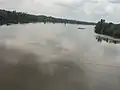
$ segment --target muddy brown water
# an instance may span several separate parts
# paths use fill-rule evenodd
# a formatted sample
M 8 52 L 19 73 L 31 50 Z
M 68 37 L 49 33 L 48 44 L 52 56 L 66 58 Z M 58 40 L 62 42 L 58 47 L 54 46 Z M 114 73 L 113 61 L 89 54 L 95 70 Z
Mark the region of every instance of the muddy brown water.
M 98 43 L 96 39 L 95 34 L 93 30 L 95 26 L 71 25 L 69 24 L 65 26 L 64 24 L 26 24 L 22 25 L 0 26 L 0 90 L 120 90 L 120 44 L 111 44 L 104 42 Z M 76 29 L 79 27 L 85 27 L 85 30 Z

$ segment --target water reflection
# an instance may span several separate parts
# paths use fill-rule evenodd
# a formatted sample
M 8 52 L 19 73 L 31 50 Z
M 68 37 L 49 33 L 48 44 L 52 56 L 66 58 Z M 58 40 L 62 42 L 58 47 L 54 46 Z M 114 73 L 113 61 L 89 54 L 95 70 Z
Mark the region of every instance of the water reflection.
M 38 56 L 34 53 L 30 51 L 26 50 L 18 49 L 18 47 L 16 48 L 6 46 L 0 46 L 0 90 L 88 90 L 88 86 L 86 82 L 84 70 L 76 63 L 70 60 L 65 60 L 65 56 L 64 58 L 58 58 L 54 60 L 48 62 L 44 62 L 40 59 L 42 59 L 42 57 Z
M 101 43 L 103 41 L 108 42 L 106 43 L 110 43 L 119 44 L 120 42 L 120 40 L 118 39 L 114 39 L 112 38 L 99 35 L 97 35 L 96 38 L 97 41 Z

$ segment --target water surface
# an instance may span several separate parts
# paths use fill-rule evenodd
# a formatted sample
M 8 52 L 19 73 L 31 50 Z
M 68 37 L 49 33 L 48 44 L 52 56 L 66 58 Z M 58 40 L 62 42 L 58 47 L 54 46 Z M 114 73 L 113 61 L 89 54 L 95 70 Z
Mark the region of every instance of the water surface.
M 85 67 L 85 72 L 87 77 L 89 88 L 89 90 L 120 90 L 120 78 L 119 80 L 120 72 L 120 45 L 118 44 L 111 44 L 107 43 L 104 41 L 101 43 L 97 42 L 96 37 L 94 31 L 94 26 L 80 25 L 73 25 L 67 24 L 69 25 L 59 24 L 23 24 L 25 25 L 21 25 L 1 26 L 0 29 L 0 43 L 4 45 L 17 46 L 27 49 L 28 49 L 36 53 L 41 56 L 42 56 L 42 60 L 47 61 L 59 58 L 71 60 L 77 62 L 80 66 L 82 62 L 83 63 Z M 83 27 L 86 29 L 78 29 L 78 27 Z

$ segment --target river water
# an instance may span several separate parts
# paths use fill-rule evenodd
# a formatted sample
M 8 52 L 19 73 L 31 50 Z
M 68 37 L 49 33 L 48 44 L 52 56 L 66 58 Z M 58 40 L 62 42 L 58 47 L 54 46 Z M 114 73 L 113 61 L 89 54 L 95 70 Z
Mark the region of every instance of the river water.
M 94 26 L 80 25 L 74 25 L 66 24 L 68 25 L 60 24 L 41 24 L 37 23 L 39 24 L 27 24 L 21 25 L 1 26 L 0 29 L 0 43 L 3 45 L 12 46 L 16 46 L 24 48 L 32 51 L 41 56 L 42 56 L 42 60 L 47 61 L 57 58 L 62 57 L 66 59 L 70 59 L 78 63 L 82 63 L 84 64 L 86 76 L 89 88 L 88 90 L 120 90 L 120 63 L 120 45 L 118 44 L 111 44 L 104 42 L 106 41 L 100 42 L 102 43 L 97 42 L 94 31 Z M 78 29 L 79 27 L 84 28 L 86 29 Z M 72 89 L 75 90 L 80 90 L 78 89 Z

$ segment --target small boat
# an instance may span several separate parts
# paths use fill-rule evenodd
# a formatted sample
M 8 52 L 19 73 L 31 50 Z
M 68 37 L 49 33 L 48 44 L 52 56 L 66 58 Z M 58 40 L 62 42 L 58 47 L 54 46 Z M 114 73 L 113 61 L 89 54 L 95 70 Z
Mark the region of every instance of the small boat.
M 78 27 L 80 28 L 77 29 L 86 29 L 84 28 Z

